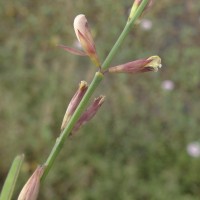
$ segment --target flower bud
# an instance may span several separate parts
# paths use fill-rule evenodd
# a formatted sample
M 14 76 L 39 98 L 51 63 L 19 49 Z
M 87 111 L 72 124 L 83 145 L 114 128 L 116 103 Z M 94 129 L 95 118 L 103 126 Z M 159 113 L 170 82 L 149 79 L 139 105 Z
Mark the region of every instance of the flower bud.
M 24 186 L 19 195 L 18 200 L 36 200 L 39 192 L 40 183 L 40 179 L 44 171 L 44 166 L 39 166 L 32 175 Z
M 87 82 L 83 81 L 81 81 L 79 85 L 79 87 L 77 91 L 71 100 L 68 106 L 62 122 L 61 129 L 61 131 L 63 131 L 67 124 L 69 120 L 73 114 L 83 97 L 86 92 L 88 87 Z
M 105 100 L 105 96 L 100 96 L 93 101 L 93 102 L 82 115 L 76 124 L 72 132 L 72 134 L 77 131 L 80 127 L 92 119 L 95 115 L 101 106 L 104 102 Z
M 151 71 L 157 72 L 159 67 L 160 69 L 161 67 L 161 60 L 159 56 L 152 56 L 146 59 L 141 59 L 130 62 L 124 64 L 109 68 L 109 70 L 108 71 L 112 73 L 139 73 Z
M 134 16 L 136 11 L 142 2 L 142 0 L 135 0 L 131 9 L 130 15 L 129 16 L 129 20 Z M 149 0 L 146 5 L 144 9 L 143 13 L 147 11 L 149 8 L 150 7 L 152 6 L 153 2 L 153 0 Z
M 100 63 L 97 54 L 94 41 L 91 33 L 89 27 L 88 22 L 85 16 L 86 15 L 81 14 L 77 16 L 76 17 L 74 20 L 74 27 L 75 33 L 85 52 L 95 64 L 95 65 L 99 67 L 100 65 Z
M 88 22 L 85 16 L 86 15 L 81 14 L 77 16 L 76 16 L 74 20 L 74 28 L 76 36 L 82 47 L 84 51 L 69 47 L 70 46 L 61 45 L 57 45 L 61 48 L 73 54 L 81 56 L 89 56 L 93 63 L 98 67 L 100 67 L 100 62 L 97 54 L 95 45 L 91 32 L 89 28 Z

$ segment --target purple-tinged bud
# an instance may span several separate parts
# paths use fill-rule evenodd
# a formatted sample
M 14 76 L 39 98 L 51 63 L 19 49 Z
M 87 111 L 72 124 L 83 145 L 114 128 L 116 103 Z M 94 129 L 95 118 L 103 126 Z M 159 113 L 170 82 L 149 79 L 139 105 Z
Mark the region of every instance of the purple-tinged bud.
M 149 63 L 151 61 L 147 61 L 147 59 L 141 59 L 133 61 L 123 64 L 113 67 L 109 68 L 109 72 L 114 73 L 137 73 L 143 71 L 145 65 Z
M 85 52 L 95 64 L 95 65 L 99 67 L 100 65 L 100 63 L 97 54 L 95 45 L 91 32 L 89 28 L 88 22 L 85 16 L 86 15 L 81 14 L 77 16 L 76 17 L 74 20 L 74 28 L 77 38 L 81 44 Z
M 83 81 L 81 81 L 79 85 L 79 87 L 75 94 L 72 98 L 68 106 L 62 122 L 61 129 L 61 131 L 63 131 L 71 117 L 79 104 L 87 90 L 88 86 L 87 82 Z
M 82 115 L 76 124 L 72 132 L 72 136 L 73 134 L 73 133 L 77 131 L 80 127 L 92 119 L 95 115 L 101 106 L 104 102 L 105 100 L 105 96 L 98 96 L 100 97 L 96 98 L 95 99 L 93 102 Z
M 44 171 L 44 166 L 39 166 L 32 175 L 24 186 L 19 195 L 18 200 L 36 200 L 39 192 L 40 184 L 40 179 Z
M 57 45 L 61 48 L 73 54 L 81 56 L 89 56 L 93 63 L 98 67 L 100 67 L 100 62 L 97 54 L 95 45 L 91 32 L 89 28 L 88 22 L 85 16 L 86 15 L 81 14 L 77 16 L 76 16 L 74 20 L 74 28 L 76 36 L 82 47 L 84 51 L 79 50 L 68 46 L 62 45 Z
M 114 73 L 139 73 L 151 71 L 157 72 L 159 67 L 160 69 L 161 67 L 161 60 L 159 56 L 152 56 L 146 59 L 141 59 L 130 62 L 124 64 L 109 68 L 109 72 Z

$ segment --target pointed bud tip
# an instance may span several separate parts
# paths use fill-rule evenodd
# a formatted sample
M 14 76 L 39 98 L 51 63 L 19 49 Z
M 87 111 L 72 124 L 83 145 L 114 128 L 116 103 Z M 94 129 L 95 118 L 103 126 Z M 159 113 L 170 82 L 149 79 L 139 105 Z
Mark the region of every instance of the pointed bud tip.
M 94 100 L 97 101 L 95 100 L 99 101 L 98 104 L 98 105 L 102 105 L 104 103 L 105 99 L 106 96 L 102 95 L 98 97 Z

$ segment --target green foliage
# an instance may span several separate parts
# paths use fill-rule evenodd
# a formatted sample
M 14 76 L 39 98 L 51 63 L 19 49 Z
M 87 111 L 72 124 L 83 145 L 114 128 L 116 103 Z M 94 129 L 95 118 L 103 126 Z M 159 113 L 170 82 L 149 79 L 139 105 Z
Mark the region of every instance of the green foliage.
M 107 97 L 106 101 L 98 115 L 71 140 L 67 141 L 63 150 L 41 190 L 40 199 L 52 199 L 88 200 L 93 199 L 140 200 L 166 200 L 170 199 L 183 200 L 197 200 L 200 196 L 200 178 L 199 174 L 200 160 L 189 156 L 186 150 L 187 146 L 190 142 L 199 140 L 199 124 L 200 118 L 199 111 L 200 103 L 198 90 L 200 86 L 199 77 L 200 72 L 199 61 L 200 46 L 199 41 L 199 13 L 200 5 L 192 1 L 182 2 L 175 2 L 171 0 L 163 0 L 162 2 L 156 1 L 153 7 L 143 18 L 151 20 L 153 27 L 149 30 L 145 30 L 139 25 L 132 31 L 114 60 L 113 65 L 157 54 L 162 58 L 163 66 L 160 72 L 136 75 L 108 75 L 98 90 L 96 94 L 104 93 Z M 25 152 L 26 158 L 22 170 L 23 174 L 17 189 L 18 193 L 28 177 L 38 164 L 44 162 L 50 151 L 59 132 L 62 119 L 67 105 L 81 80 L 90 81 L 96 69 L 92 65 L 88 59 L 71 55 L 56 47 L 57 44 L 68 44 L 72 46 L 76 39 L 72 28 L 73 18 L 80 13 L 84 13 L 88 19 L 94 35 L 98 52 L 103 60 L 119 35 L 126 21 L 132 1 L 95 0 L 23 1 L 14 1 L 8 0 L 0 6 L 1 33 L 0 38 L 1 43 L 0 52 L 0 130 L 0 185 L 3 185 L 12 158 L 18 153 Z M 174 89 L 169 91 L 162 88 L 162 82 L 170 79 L 174 84 Z
M 7 174 L 6 179 L 0 194 L 0 200 L 10 200 L 12 197 L 15 186 L 17 181 L 22 164 L 23 163 L 24 155 L 22 154 L 23 155 L 16 156 L 10 168 L 8 175 Z

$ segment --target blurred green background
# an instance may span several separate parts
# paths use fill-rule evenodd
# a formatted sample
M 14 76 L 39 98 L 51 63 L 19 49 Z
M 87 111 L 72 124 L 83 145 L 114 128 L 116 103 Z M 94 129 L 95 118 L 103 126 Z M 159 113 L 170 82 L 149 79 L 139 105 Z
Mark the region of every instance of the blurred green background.
M 98 115 L 88 124 L 82 128 L 74 138 L 67 141 L 64 148 L 41 190 L 39 199 L 50 200 L 60 199 L 79 200 L 100 200 L 104 199 L 127 200 L 135 199 L 140 200 L 195 200 L 200 199 L 200 134 L 199 130 L 200 118 L 199 110 L 200 106 L 200 68 L 199 64 L 200 50 L 200 1 L 183 1 L 163 0 L 156 1 L 153 7 L 143 17 L 131 32 L 113 61 L 113 65 L 124 63 L 136 59 L 158 54 L 162 59 L 163 68 L 157 73 L 150 73 L 135 75 L 108 75 L 94 95 L 105 94 L 107 98 Z M 90 82 L 96 70 L 87 58 L 77 57 L 57 48 L 57 44 L 76 46 L 77 42 L 73 29 L 73 19 L 77 14 L 84 13 L 88 18 L 96 43 L 101 60 L 105 58 L 114 43 L 122 30 L 127 18 L 130 7 L 133 1 L 129 0 L 118 1 L 110 0 L 42 0 L 22 0 L 16 1 L 8 0 L 0 3 L 0 101 L 0 186 L 2 186 L 13 158 L 24 151 L 26 157 L 15 192 L 15 200 L 24 183 L 39 163 L 43 163 L 47 157 L 59 133 L 62 119 L 69 101 L 81 80 Z

